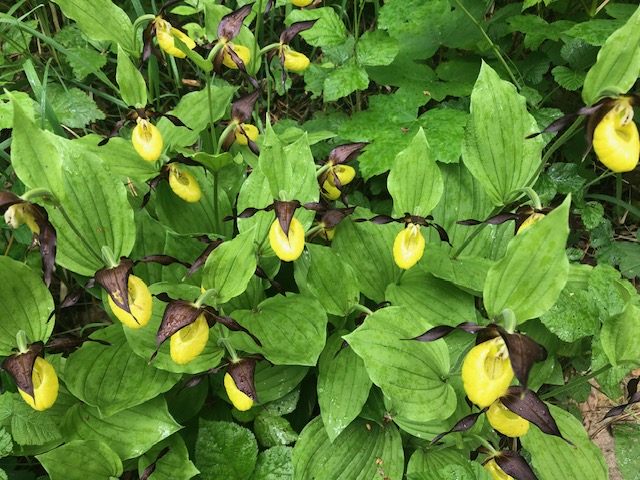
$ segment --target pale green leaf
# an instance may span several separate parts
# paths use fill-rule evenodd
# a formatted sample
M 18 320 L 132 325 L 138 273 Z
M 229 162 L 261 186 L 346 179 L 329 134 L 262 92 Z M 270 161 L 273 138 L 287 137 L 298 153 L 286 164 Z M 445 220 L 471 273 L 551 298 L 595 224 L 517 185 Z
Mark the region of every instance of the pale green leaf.
M 399 51 L 399 43 L 397 39 L 390 37 L 386 31 L 382 30 L 371 30 L 365 32 L 358 40 L 356 47 L 357 61 L 362 66 L 383 66 L 391 64 Z
M 331 102 L 347 96 L 357 90 L 365 90 L 369 84 L 369 79 L 365 69 L 362 67 L 348 64 L 335 68 L 329 72 L 324 83 L 324 94 L 323 98 L 324 102 Z
M 35 456 L 49 474 L 51 480 L 107 480 L 120 477 L 123 472 L 122 462 L 115 452 L 105 444 L 97 440 L 88 441 L 73 441 L 41 455 Z
M 155 462 L 155 469 L 150 479 L 153 480 L 188 480 L 200 473 L 193 463 L 189 458 L 189 452 L 186 446 L 185 442 L 179 434 L 175 434 L 157 444 L 144 454 L 138 461 L 138 472 L 140 476 L 148 466 Z M 166 447 L 170 447 L 170 450 L 160 459 L 156 462 L 157 455 Z
M 607 320 L 602 328 L 600 340 L 604 351 L 614 367 L 624 364 L 628 364 L 632 369 L 640 364 L 640 344 L 635 336 L 640 329 L 640 309 L 633 304 L 629 304 L 623 313 Z
M 147 103 L 147 89 L 145 81 L 142 75 L 122 47 L 118 43 L 116 78 L 120 91 L 121 96 L 124 102 L 129 106 L 136 108 L 146 107 Z
M 343 44 L 347 37 L 346 27 L 334 9 L 329 7 L 320 7 L 322 8 L 308 9 L 303 10 L 295 9 L 286 17 L 285 24 L 288 26 L 296 22 L 319 19 L 311 29 L 304 31 L 300 34 L 309 45 L 325 47 Z
M 77 88 L 72 88 L 66 89 L 60 85 L 55 84 L 47 85 L 47 100 L 60 122 L 70 128 L 78 129 L 83 128 L 97 120 L 105 120 L 105 114 L 98 107 L 94 100 L 81 90 Z

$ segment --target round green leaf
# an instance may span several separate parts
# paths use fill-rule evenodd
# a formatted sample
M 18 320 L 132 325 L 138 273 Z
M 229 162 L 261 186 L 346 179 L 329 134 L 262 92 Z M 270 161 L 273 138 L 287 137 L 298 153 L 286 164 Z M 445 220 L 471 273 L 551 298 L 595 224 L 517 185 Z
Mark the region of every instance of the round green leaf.
M 76 441 L 70 442 L 46 453 L 36 456 L 50 476 L 52 480 L 109 480 L 113 478 L 119 478 L 123 472 L 123 465 L 118 455 L 105 444 L 96 440 Z

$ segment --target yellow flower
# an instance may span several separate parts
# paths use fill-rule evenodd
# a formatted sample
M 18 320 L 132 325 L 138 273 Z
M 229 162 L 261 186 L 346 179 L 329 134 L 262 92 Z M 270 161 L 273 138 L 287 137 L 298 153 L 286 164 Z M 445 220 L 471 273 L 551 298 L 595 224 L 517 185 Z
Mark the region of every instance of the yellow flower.
M 209 327 L 205 315 L 201 314 L 195 321 L 179 330 L 171 336 L 170 343 L 170 355 L 174 362 L 181 365 L 185 365 L 195 359 L 204 349 L 209 338 Z
M 469 399 L 475 404 L 482 408 L 486 407 L 505 394 L 514 376 L 506 346 L 501 337 L 496 337 L 477 345 L 471 349 L 465 358 L 462 368 L 462 375 L 463 385 Z
M 192 203 L 198 202 L 201 198 L 202 192 L 198 182 L 192 174 L 186 170 L 181 168 L 175 163 L 171 163 L 169 166 L 169 184 L 174 193 L 179 197 L 187 202 Z
M 493 480 L 515 480 L 514 478 L 504 472 L 498 465 L 492 457 L 488 462 L 484 464 L 484 468 L 490 472 Z
M 108 303 L 115 316 L 126 326 L 133 329 L 138 329 L 143 327 L 149 322 L 152 312 L 152 296 L 147 286 L 142 279 L 133 275 L 129 275 L 128 280 L 128 300 L 131 313 L 129 313 L 117 306 L 109 294 L 108 299 Z M 120 295 L 120 292 L 115 292 L 114 295 Z
M 166 53 L 178 58 L 185 58 L 186 54 L 175 45 L 175 40 L 176 38 L 186 45 L 188 49 L 192 50 L 196 45 L 194 41 L 183 32 L 176 28 L 173 28 L 169 22 L 157 16 L 155 20 L 156 36 L 159 45 Z
M 32 205 L 26 202 L 22 203 L 19 203 L 9 206 L 4 214 L 5 222 L 13 228 L 18 228 L 21 224 L 26 224 L 32 232 L 37 236 L 40 232 L 40 228 L 35 219 Z
M 335 200 L 340 198 L 341 192 L 335 185 L 335 179 L 333 173 L 337 176 L 342 186 L 343 186 L 351 182 L 355 177 L 355 169 L 347 165 L 336 165 L 330 167 L 329 173 L 323 183 L 322 189 L 322 193 L 324 197 L 330 200 Z
M 228 52 L 228 46 L 231 47 L 238 56 L 243 62 L 246 67 L 251 59 L 251 52 L 249 48 L 242 45 L 232 44 L 234 43 L 230 42 L 223 48 L 223 58 L 222 63 L 226 66 L 231 69 L 237 69 L 239 68 L 233 60 L 231 56 Z
M 38 356 L 35 360 L 32 373 L 32 377 L 34 392 L 33 397 L 22 390 L 18 389 L 19 393 L 27 404 L 37 411 L 42 411 L 51 407 L 55 402 L 58 396 L 59 384 L 57 375 L 52 365 L 43 358 Z
M 300 7 L 305 7 L 311 4 L 315 0 L 290 0 L 293 5 Z
M 420 230 L 420 226 L 416 224 L 410 223 L 396 237 L 393 248 L 393 254 L 395 263 L 402 269 L 408 269 L 415 265 L 423 256 L 425 245 L 425 240 Z
M 528 228 L 542 219 L 545 215 L 542 213 L 535 212 L 525 219 L 523 223 L 521 224 L 516 233 L 517 234 L 521 233 L 524 230 Z
M 529 428 L 529 421 L 514 413 L 505 406 L 500 400 L 497 400 L 491 404 L 486 414 L 490 424 L 495 430 L 510 438 L 520 437 L 526 434 Z
M 225 389 L 229 398 L 236 409 L 240 411 L 246 411 L 250 409 L 253 405 L 253 400 L 246 394 L 239 389 L 238 388 L 233 378 L 229 373 L 225 373 L 224 379 L 224 383 Z
M 288 237 L 284 232 L 278 219 L 274 220 L 271 226 L 269 234 L 270 244 L 273 250 L 280 259 L 284 261 L 293 261 L 299 258 L 304 249 L 305 237 L 305 233 L 302 225 L 297 218 L 292 217 L 289 228 Z
M 257 127 L 251 124 L 242 123 L 240 125 L 245 132 L 246 136 L 241 133 L 238 128 L 235 131 L 235 141 L 240 145 L 248 145 L 248 139 L 255 142 L 259 135 L 259 131 Z
M 309 58 L 305 55 L 292 49 L 287 45 L 283 45 L 282 50 L 282 55 L 284 55 L 284 67 L 289 70 L 298 72 L 307 69 L 310 63 Z
M 627 172 L 633 170 L 638 163 L 640 156 L 640 141 L 637 127 L 633 120 L 633 109 L 627 100 L 622 100 L 609 111 L 596 126 L 593 135 L 593 147 L 599 159 L 606 167 L 615 172 Z
M 161 134 L 157 127 L 144 118 L 138 117 L 136 121 L 137 123 L 132 132 L 132 142 L 135 149 L 144 160 L 152 162 L 158 160 L 162 152 L 163 142 Z

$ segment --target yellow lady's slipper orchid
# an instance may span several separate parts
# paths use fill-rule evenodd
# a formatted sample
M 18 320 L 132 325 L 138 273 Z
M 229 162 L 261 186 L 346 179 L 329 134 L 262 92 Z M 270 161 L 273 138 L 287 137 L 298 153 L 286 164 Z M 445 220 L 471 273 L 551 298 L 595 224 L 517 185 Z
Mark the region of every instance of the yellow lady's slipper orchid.
M 59 383 L 57 375 L 52 365 L 43 358 L 38 356 L 35 360 L 32 373 L 32 377 L 34 392 L 33 397 L 19 388 L 18 389 L 21 396 L 29 406 L 38 411 L 42 411 L 51 407 L 55 402 L 57 398 L 59 389 Z
M 226 392 L 233 405 L 237 410 L 242 411 L 246 411 L 250 409 L 253 405 L 253 399 L 239 389 L 238 388 L 235 382 L 229 373 L 225 373 L 224 380 L 224 384 Z
M 420 230 L 420 226 L 416 224 L 410 223 L 396 237 L 393 248 L 393 254 L 395 263 L 402 269 L 409 269 L 419 261 L 423 256 L 425 245 L 425 240 Z
M 144 160 L 152 162 L 158 160 L 161 154 L 163 146 L 163 142 L 161 134 L 158 128 L 146 119 L 139 116 L 136 120 L 136 125 L 133 129 L 132 134 L 132 142 L 135 149 Z
M 237 144 L 242 145 L 248 145 L 248 139 L 255 142 L 259 135 L 259 130 L 255 125 L 242 123 L 241 126 L 246 136 L 241 133 L 237 128 L 235 131 L 235 140 Z
M 209 326 L 204 314 L 201 314 L 195 321 L 179 330 L 171 336 L 170 343 L 170 354 L 173 361 L 178 364 L 184 365 L 195 359 L 204 349 L 209 338 Z
M 128 280 L 128 300 L 131 313 L 127 312 L 115 304 L 110 295 L 108 297 L 108 303 L 115 316 L 126 326 L 133 329 L 138 329 L 143 327 L 149 322 L 152 312 L 152 296 L 147 286 L 142 279 L 133 275 L 129 275 Z
M 336 187 L 334 173 L 338 178 L 338 179 L 343 186 L 351 182 L 355 177 L 355 170 L 353 167 L 346 165 L 332 165 L 329 172 L 323 184 L 322 193 L 324 197 L 330 200 L 335 200 L 341 197 L 341 191 Z
M 514 413 L 505 406 L 500 400 L 497 400 L 491 404 L 486 414 L 490 424 L 497 431 L 508 437 L 514 438 L 523 436 L 529 431 L 529 421 Z
M 498 465 L 492 457 L 488 462 L 484 464 L 484 468 L 490 472 L 493 480 L 515 480 L 513 477 L 505 473 Z
M 514 375 L 509 358 L 509 354 L 503 339 L 498 336 L 473 347 L 466 356 L 462 366 L 462 375 L 463 385 L 469 399 L 475 404 L 482 408 L 489 406 L 506 393 Z
M 169 166 L 169 185 L 175 194 L 187 202 L 192 203 L 198 202 L 201 198 L 202 192 L 198 182 L 192 174 L 186 170 L 181 168 L 175 163 L 171 163 Z
M 305 233 L 301 222 L 296 218 L 292 216 L 287 237 L 283 230 L 278 219 L 274 220 L 271 226 L 269 236 L 270 244 L 273 250 L 281 260 L 289 262 L 298 259 L 304 250 L 305 238 Z
M 179 29 L 172 27 L 170 23 L 160 17 L 156 17 L 155 21 L 156 37 L 159 45 L 166 53 L 178 58 L 185 58 L 186 54 L 175 45 L 175 39 L 177 38 L 191 50 L 196 46 L 195 41 Z
M 542 219 L 545 215 L 542 213 L 535 212 L 525 219 L 523 223 L 521 224 L 516 233 L 517 234 L 521 233 L 524 230 L 528 228 Z
M 315 0 L 290 0 L 293 5 L 300 7 L 305 7 L 311 4 Z
M 18 228 L 21 224 L 26 224 L 32 232 L 33 234 L 38 235 L 40 232 L 40 228 L 35 219 L 32 204 L 25 202 L 23 203 L 19 203 L 9 206 L 4 214 L 5 222 L 13 228 Z
M 236 44 L 229 42 L 228 46 L 229 45 L 243 62 L 246 67 L 251 59 L 251 52 L 249 48 L 245 46 Z M 225 45 L 223 52 L 223 58 L 222 63 L 226 66 L 231 69 L 239 69 L 238 65 L 234 62 L 231 56 L 228 51 L 228 47 Z
M 640 140 L 637 127 L 633 120 L 633 109 L 628 101 L 622 100 L 605 115 L 595 128 L 593 135 L 593 147 L 600 161 L 608 168 L 614 172 L 628 172 L 635 168 L 640 158 Z
M 298 72 L 307 69 L 310 64 L 309 58 L 305 55 L 292 49 L 287 45 L 282 45 L 282 55 L 284 55 L 284 67 L 285 69 Z

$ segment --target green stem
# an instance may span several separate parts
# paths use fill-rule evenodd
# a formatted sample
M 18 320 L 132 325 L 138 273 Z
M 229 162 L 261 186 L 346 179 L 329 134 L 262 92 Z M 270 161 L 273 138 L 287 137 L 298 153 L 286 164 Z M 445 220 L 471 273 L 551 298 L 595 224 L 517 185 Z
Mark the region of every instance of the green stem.
M 584 199 L 592 199 L 606 201 L 618 206 L 628 211 L 634 215 L 640 218 L 640 209 L 630 204 L 611 196 L 599 194 L 588 194 L 590 195 L 585 195 Z
M 352 305 L 351 310 L 354 311 L 358 311 L 366 313 L 368 315 L 372 315 L 373 313 L 369 308 L 363 305 L 359 304 L 354 304 L 356 305 Z
M 517 321 L 516 317 L 513 310 L 507 308 L 500 312 L 501 313 L 497 316 L 502 318 L 504 327 L 507 332 L 511 333 L 515 332 Z
M 283 45 L 280 43 L 272 43 L 263 48 L 258 52 L 257 56 L 259 57 L 270 51 L 281 47 Z
M 219 193 L 219 172 L 216 171 L 213 175 L 214 199 L 214 224 L 217 231 L 222 231 L 219 224 L 220 219 L 219 218 L 219 201 L 218 197 Z
M 607 170 L 593 180 L 585 184 L 584 187 L 585 190 L 589 188 L 591 186 L 606 178 L 615 174 L 613 171 Z
M 231 363 L 237 363 L 241 360 L 231 342 L 222 328 L 222 327 L 219 323 L 218 326 L 220 335 L 219 344 L 223 345 L 229 354 L 229 358 Z
M 54 204 L 59 204 L 59 203 L 53 193 L 49 190 L 45 188 L 38 188 L 27 191 L 19 197 L 26 201 L 30 201 L 35 198 L 44 197 L 52 200 Z
M 479 227 L 471 233 L 465 240 L 462 244 L 451 256 L 452 259 L 456 259 L 461 253 L 482 231 L 487 225 L 486 223 L 483 223 L 477 226 Z M 488 219 L 496 215 L 501 211 L 501 207 L 497 207 L 489 214 Z
M 472 437 L 480 443 L 490 452 L 490 456 L 496 456 L 498 452 L 496 450 L 487 440 L 477 435 L 471 433 L 470 437 Z
M 328 163 L 319 167 L 316 171 L 316 177 L 318 178 L 326 171 L 332 167 L 332 164 Z
M 542 207 L 540 199 L 537 193 L 530 187 L 525 187 L 523 188 L 514 190 L 512 193 L 518 192 L 522 192 L 528 195 L 531 200 L 535 209 L 539 211 Z
M 216 155 L 220 154 L 224 140 L 237 128 L 238 124 L 234 121 L 232 121 L 225 129 L 220 136 L 218 140 L 218 143 L 216 147 L 216 151 L 215 153 Z
M 205 302 L 210 298 L 212 297 L 217 298 L 218 296 L 218 291 L 215 289 L 208 289 L 200 295 L 193 305 L 197 308 L 201 308 L 204 303 Z
M 540 396 L 541 399 L 544 400 L 551 398 L 566 391 L 570 391 L 576 387 L 587 382 L 591 379 L 607 371 L 613 367 L 609 364 L 587 375 L 578 377 L 573 379 L 568 383 L 545 394 Z
M 18 350 L 20 354 L 24 354 L 28 352 L 29 350 L 28 343 L 29 343 L 27 335 L 25 331 L 20 329 L 16 335 L 16 340 L 18 348 Z
M 110 269 L 115 268 L 119 265 L 119 261 L 117 261 L 114 254 L 112 250 L 109 246 L 104 245 L 101 249 L 102 257 L 103 260 Z
M 211 64 L 221 49 L 223 49 L 227 42 L 219 41 L 218 42 L 212 49 L 209 53 L 206 60 Z
M 311 236 L 317 232 L 325 228 L 323 227 L 325 226 L 317 225 L 308 230 L 305 234 L 305 237 L 309 238 Z
M 499 60 L 509 75 L 512 81 L 519 91 L 521 87 L 515 76 L 502 55 L 499 49 L 492 41 L 480 24 L 462 4 L 459 0 L 455 0 L 457 5 L 465 14 L 478 28 L 482 34 L 485 39 L 489 44 Z
M 155 15 L 151 14 L 147 14 L 141 16 L 136 19 L 133 25 L 133 43 L 135 52 L 139 52 L 139 48 L 137 42 L 138 37 L 137 32 L 143 22 L 150 22 L 155 20 Z
M 616 198 L 618 202 L 616 205 L 616 215 L 619 220 L 622 216 L 623 212 L 620 204 L 624 202 L 622 202 L 622 173 L 616 173 Z

